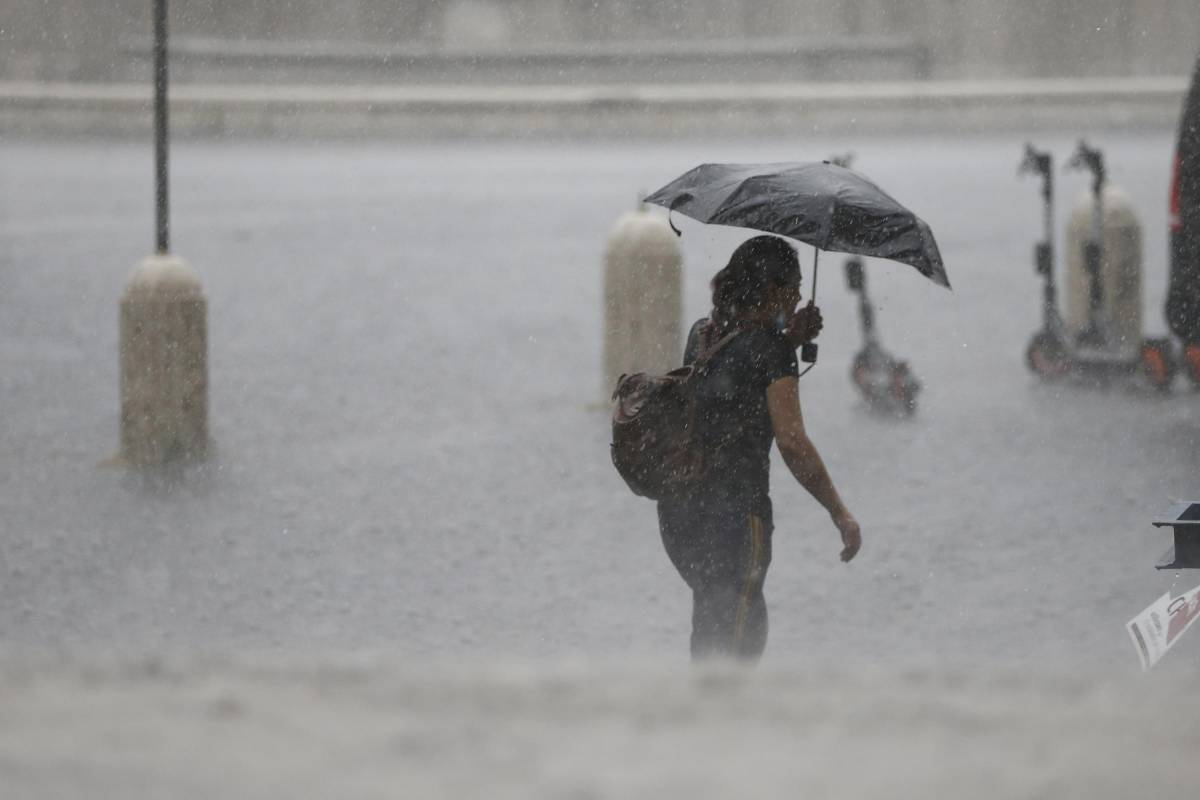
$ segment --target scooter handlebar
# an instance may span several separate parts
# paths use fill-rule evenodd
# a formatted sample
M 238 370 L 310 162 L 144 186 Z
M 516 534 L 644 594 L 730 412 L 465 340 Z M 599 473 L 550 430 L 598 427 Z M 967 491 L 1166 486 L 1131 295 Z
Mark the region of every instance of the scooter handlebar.
M 1024 157 L 1018 168 L 1018 175 L 1029 174 L 1037 174 L 1048 178 L 1052 173 L 1052 155 L 1047 151 L 1040 151 L 1034 148 L 1032 144 L 1026 142 Z
M 864 290 L 865 282 L 865 277 L 862 260 L 856 257 L 852 257 L 845 262 L 845 272 L 847 284 L 847 288 L 851 291 L 860 293 Z
M 1078 143 L 1076 150 L 1064 166 L 1064 170 L 1085 170 L 1091 172 L 1093 176 L 1093 191 L 1098 192 L 1104 184 L 1106 176 L 1104 158 L 1102 151 L 1091 147 L 1082 138 Z

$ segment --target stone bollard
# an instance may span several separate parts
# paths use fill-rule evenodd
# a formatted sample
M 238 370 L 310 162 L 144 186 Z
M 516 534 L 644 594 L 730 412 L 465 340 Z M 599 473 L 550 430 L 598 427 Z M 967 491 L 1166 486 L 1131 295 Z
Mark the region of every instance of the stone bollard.
M 208 451 L 206 301 L 197 275 L 182 259 L 169 255 L 155 255 L 142 261 L 132 274 L 120 303 L 121 461 L 132 466 L 152 466 L 175 460 L 203 458 Z
M 1111 335 L 1109 349 L 1112 353 L 1134 358 L 1139 351 L 1142 339 L 1142 238 L 1141 227 L 1127 195 L 1117 187 L 1105 186 L 1103 193 L 1103 243 L 1100 272 L 1102 277 L 1104 315 Z M 1069 334 L 1073 336 L 1086 327 L 1089 316 L 1090 281 L 1084 263 L 1084 245 L 1090 235 L 1094 203 L 1093 194 L 1087 192 L 1080 196 L 1069 219 L 1067 228 L 1066 325 Z
M 604 400 L 613 391 L 621 374 L 636 372 L 664 372 L 679 366 L 682 360 L 682 257 L 677 238 L 664 218 L 643 208 L 619 217 L 609 239 L 605 255 L 604 290 Z

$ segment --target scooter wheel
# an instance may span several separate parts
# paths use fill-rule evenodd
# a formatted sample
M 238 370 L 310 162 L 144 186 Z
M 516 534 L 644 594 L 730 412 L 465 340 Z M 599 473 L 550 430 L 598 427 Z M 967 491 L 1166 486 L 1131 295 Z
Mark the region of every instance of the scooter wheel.
M 1176 368 L 1170 340 L 1164 339 L 1149 339 L 1143 342 L 1140 353 L 1140 370 L 1143 377 L 1152 388 L 1160 392 L 1168 392 L 1176 373 Z
M 1183 372 L 1187 372 L 1188 378 L 1197 389 L 1200 389 L 1200 343 L 1184 345 L 1182 361 Z
M 1046 332 L 1039 332 L 1031 341 L 1026 351 L 1026 362 L 1029 369 L 1041 379 L 1045 381 L 1053 381 L 1063 378 L 1069 370 L 1070 363 L 1066 349 L 1062 342 L 1056 337 Z
M 1197 389 L 1200 389 L 1200 343 L 1184 345 L 1183 350 L 1182 364 L 1183 372 L 1187 372 L 1188 378 Z

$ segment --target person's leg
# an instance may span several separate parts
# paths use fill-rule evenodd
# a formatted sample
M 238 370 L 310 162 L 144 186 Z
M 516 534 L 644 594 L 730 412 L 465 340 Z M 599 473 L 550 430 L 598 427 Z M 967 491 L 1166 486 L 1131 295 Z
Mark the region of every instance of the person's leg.
M 692 660 L 699 660 L 711 657 L 730 657 L 735 655 L 733 644 L 739 597 L 737 589 L 731 582 L 721 581 L 705 585 L 699 585 L 693 588 L 693 604 L 691 646 Z
M 768 635 L 768 614 L 764 596 L 760 586 L 758 591 L 753 594 L 745 604 L 744 622 L 740 635 L 735 635 L 735 655 L 739 658 L 756 661 L 760 658 L 766 646 Z
M 665 550 L 673 565 L 689 587 L 694 587 L 702 575 L 706 558 L 705 535 L 704 535 L 706 508 L 702 503 L 685 499 L 662 500 L 658 504 L 658 515 L 661 539 Z
M 768 635 L 768 616 L 764 593 L 765 578 L 771 558 L 772 525 L 770 511 L 748 514 L 749 542 L 749 555 L 743 575 L 744 587 L 739 603 L 739 617 L 735 629 L 735 650 L 738 657 L 757 660 L 764 651 Z
M 660 501 L 658 508 L 660 533 L 664 548 L 674 567 L 693 593 L 691 651 L 693 659 L 698 658 L 697 653 L 708 651 L 708 612 L 704 593 L 706 565 L 711 555 L 707 545 L 709 537 L 705 535 L 706 507 L 701 502 L 682 500 Z
M 726 516 L 708 545 L 705 566 L 691 583 L 693 590 L 693 629 L 691 648 L 693 659 L 720 656 L 757 660 L 765 648 L 768 630 L 768 619 L 763 588 L 771 556 L 771 530 L 769 509 L 762 515 L 736 508 L 733 513 Z

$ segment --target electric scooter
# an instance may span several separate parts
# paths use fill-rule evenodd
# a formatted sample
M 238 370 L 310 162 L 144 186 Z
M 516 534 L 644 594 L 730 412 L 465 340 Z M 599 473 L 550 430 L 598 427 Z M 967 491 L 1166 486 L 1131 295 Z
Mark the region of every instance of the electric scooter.
M 1098 386 L 1108 386 L 1115 379 L 1129 380 L 1159 391 L 1168 391 L 1175 372 L 1170 339 L 1144 339 L 1133 356 L 1116 348 L 1105 301 L 1105 289 L 1102 271 L 1103 251 L 1103 194 L 1106 178 L 1103 153 L 1081 141 L 1065 168 L 1089 171 L 1092 176 L 1093 211 L 1088 237 L 1083 246 L 1084 271 L 1088 284 L 1088 315 L 1085 325 L 1073 338 L 1068 335 L 1059 310 L 1055 278 L 1053 157 L 1049 152 L 1037 150 L 1028 143 L 1018 173 L 1039 175 L 1042 179 L 1044 239 L 1035 245 L 1034 260 L 1035 272 L 1043 277 L 1043 328 L 1035 334 L 1026 350 L 1026 365 L 1043 381 L 1054 381 L 1065 378 Z
M 844 264 L 848 288 L 858 295 L 860 326 L 863 336 L 863 347 L 854 357 L 851 368 L 851 378 L 873 412 L 895 416 L 910 416 L 916 411 L 916 398 L 922 386 L 910 371 L 907 363 L 896 358 L 882 348 L 875 330 L 874 311 L 868 296 L 862 258 L 852 255 Z M 831 157 L 830 162 L 849 169 L 855 156 L 850 152 Z
M 862 259 L 855 256 L 846 260 L 845 267 L 848 288 L 858 295 L 860 324 L 864 343 L 852 362 L 851 379 L 867 401 L 868 407 L 874 412 L 896 416 L 910 416 L 916 411 L 916 399 L 922 385 L 911 372 L 907 363 L 896 358 L 881 347 L 875 328 L 874 312 L 868 296 Z

